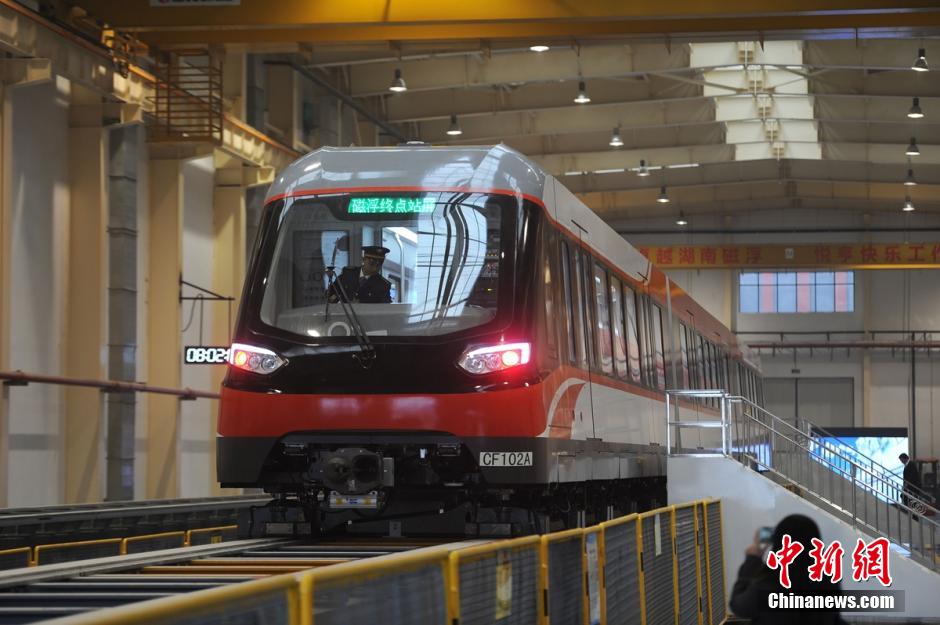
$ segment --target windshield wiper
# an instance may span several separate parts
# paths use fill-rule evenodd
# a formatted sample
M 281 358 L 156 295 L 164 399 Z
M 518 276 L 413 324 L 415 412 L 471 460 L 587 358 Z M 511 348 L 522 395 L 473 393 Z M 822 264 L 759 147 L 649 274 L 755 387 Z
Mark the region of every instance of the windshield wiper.
M 369 369 L 374 362 L 376 354 L 374 345 L 362 326 L 354 308 L 348 299 L 345 288 L 341 280 L 337 280 L 334 266 L 327 266 L 327 274 L 330 281 L 326 291 L 329 295 L 335 286 L 338 291 L 337 298 L 341 308 L 349 323 L 360 350 L 354 357 L 364 369 Z M 328 295 L 324 319 L 328 319 L 330 300 Z

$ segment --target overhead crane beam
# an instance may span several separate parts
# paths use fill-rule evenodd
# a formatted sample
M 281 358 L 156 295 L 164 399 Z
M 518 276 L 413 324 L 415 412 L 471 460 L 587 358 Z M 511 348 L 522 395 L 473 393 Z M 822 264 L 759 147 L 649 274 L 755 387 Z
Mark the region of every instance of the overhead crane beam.
M 259 0 L 244 0 L 237 6 L 186 7 L 155 4 L 147 0 L 127 0 L 118 4 L 107 0 L 84 0 L 82 6 L 120 29 L 138 33 L 151 44 L 296 42 L 301 41 L 332 42 L 350 41 L 533 38 L 557 38 L 651 34 L 663 37 L 696 33 L 772 33 L 786 31 L 817 31 L 835 29 L 905 29 L 940 25 L 940 9 L 933 0 L 767 0 L 756 5 L 752 0 L 727 0 L 721 3 L 703 3 L 697 0 L 676 0 L 666 3 L 654 0 L 625 3 L 620 0 L 595 0 L 577 3 L 534 0 L 482 0 L 471 3 L 444 3 L 433 1 L 398 1 L 362 0 L 339 3 L 284 0 L 274 3 Z

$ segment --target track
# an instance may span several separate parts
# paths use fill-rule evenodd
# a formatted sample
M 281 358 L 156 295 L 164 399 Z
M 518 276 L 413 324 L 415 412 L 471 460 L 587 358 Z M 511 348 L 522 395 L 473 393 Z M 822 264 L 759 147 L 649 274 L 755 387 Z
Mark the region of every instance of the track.
M 267 576 L 295 572 L 420 548 L 432 543 L 405 539 L 340 539 L 317 544 L 303 544 L 282 539 L 257 539 L 66 563 L 0 572 L 0 625 L 30 623 L 247 581 Z
M 0 510 L 0 550 L 46 543 L 56 543 L 130 536 L 234 524 L 240 511 L 251 506 L 260 506 L 272 501 L 268 495 L 243 495 L 192 499 L 135 501 L 8 509 Z

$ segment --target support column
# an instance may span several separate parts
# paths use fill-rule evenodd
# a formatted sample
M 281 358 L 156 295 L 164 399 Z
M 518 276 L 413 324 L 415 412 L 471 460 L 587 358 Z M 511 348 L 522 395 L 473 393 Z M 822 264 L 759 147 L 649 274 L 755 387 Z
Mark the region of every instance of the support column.
M 226 46 L 223 67 L 223 80 L 222 93 L 225 104 L 226 111 L 238 119 L 247 120 L 247 102 L 246 98 L 247 86 L 247 69 L 246 65 L 247 55 L 245 49 L 234 46 Z
M 268 65 L 266 73 L 266 97 L 268 118 L 267 123 L 282 135 L 284 143 L 292 148 L 296 146 L 300 138 L 302 126 L 301 117 L 300 92 L 299 75 L 291 67 L 279 65 Z
M 107 164 L 107 144 L 102 122 L 101 98 L 73 84 L 68 142 L 70 197 L 67 309 L 65 343 L 65 375 L 72 377 L 106 379 L 107 371 L 104 355 L 107 344 L 107 195 L 106 186 Z M 63 437 L 66 503 L 98 502 L 104 498 L 101 480 L 101 443 L 104 418 L 104 395 L 97 389 L 66 386 Z
M 0 82 L 0 369 L 9 369 L 9 340 L 10 320 L 9 309 L 10 287 L 10 213 L 9 190 L 11 157 L 10 152 L 10 104 L 6 96 L 6 87 Z M 9 438 L 8 423 L 9 391 L 8 386 L 0 385 L 0 508 L 8 506 L 8 493 L 9 465 L 8 442 Z
M 151 159 L 149 170 L 149 277 L 148 300 L 148 382 L 153 385 L 179 388 L 181 380 L 180 334 L 181 330 L 179 293 L 182 264 L 183 193 L 182 161 L 177 159 Z M 169 395 L 147 394 L 147 457 L 146 498 L 160 499 L 177 497 L 179 490 L 179 399 Z

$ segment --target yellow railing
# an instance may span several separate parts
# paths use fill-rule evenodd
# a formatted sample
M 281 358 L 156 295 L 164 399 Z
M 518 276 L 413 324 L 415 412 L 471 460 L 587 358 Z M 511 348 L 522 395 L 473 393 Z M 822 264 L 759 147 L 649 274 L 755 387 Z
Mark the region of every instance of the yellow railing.
M 246 618 L 272 625 L 354 625 L 380 622 L 423 625 L 473 625 L 492 622 L 589 625 L 625 622 L 668 622 L 678 625 L 721 625 L 726 617 L 721 554 L 720 502 L 708 500 L 629 515 L 590 527 L 465 547 L 441 546 L 339 564 L 319 569 L 145 602 L 108 611 L 88 613 L 59 621 L 62 625 L 180 624 L 193 622 L 194 616 L 213 620 Z M 679 606 L 695 604 L 683 614 Z
M 0 570 L 15 568 L 7 565 L 5 561 L 13 560 L 26 566 L 32 566 L 97 557 L 125 555 L 131 552 L 138 552 L 160 549 L 192 546 L 194 537 L 209 535 L 209 543 L 220 542 L 226 535 L 230 536 L 238 527 L 234 525 L 228 525 L 184 531 L 166 532 L 120 538 L 112 538 L 47 544 L 4 550 L 0 550 Z M 133 548 L 134 545 L 144 545 L 150 548 Z

